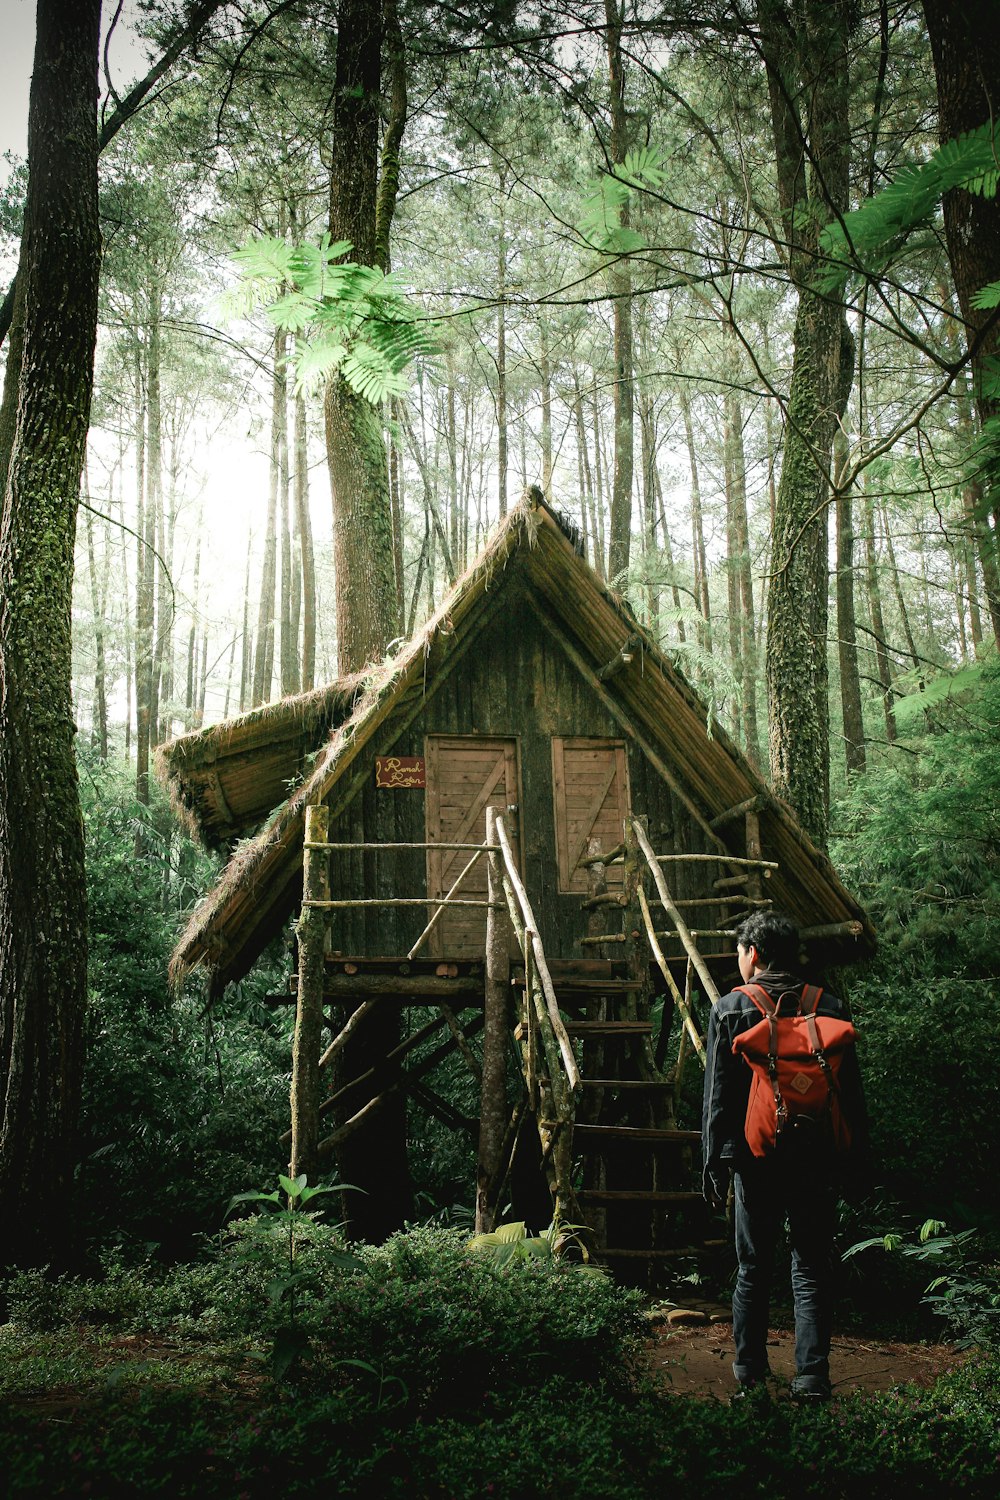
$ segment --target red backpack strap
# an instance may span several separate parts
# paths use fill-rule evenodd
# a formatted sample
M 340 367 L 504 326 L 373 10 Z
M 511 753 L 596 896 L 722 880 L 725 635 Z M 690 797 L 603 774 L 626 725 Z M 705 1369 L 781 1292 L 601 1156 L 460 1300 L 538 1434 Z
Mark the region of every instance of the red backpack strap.
M 735 987 L 735 992 L 742 993 L 750 999 L 758 1010 L 766 1017 L 770 1018 L 775 1015 L 775 1006 L 770 996 L 763 986 L 754 983 Z
M 815 1014 L 823 992 L 823 988 L 809 984 L 805 984 L 802 989 L 800 1008 L 800 1014 Z
M 786 1122 L 788 1113 L 786 1104 L 780 1091 L 777 1066 L 778 1056 L 777 1007 L 768 992 L 761 985 L 750 984 L 736 987 L 737 991 L 747 996 L 768 1021 L 768 1056 L 767 1063 L 768 1077 L 773 1093 L 776 1115 L 776 1131 L 779 1135 Z

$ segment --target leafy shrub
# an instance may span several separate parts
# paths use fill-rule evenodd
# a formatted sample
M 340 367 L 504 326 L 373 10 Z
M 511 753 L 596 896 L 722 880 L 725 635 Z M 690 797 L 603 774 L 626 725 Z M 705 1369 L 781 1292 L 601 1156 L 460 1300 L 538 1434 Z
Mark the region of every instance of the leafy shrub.
M 192 1236 L 217 1229 L 229 1196 L 248 1182 L 270 1179 L 282 1163 L 278 1137 L 287 1124 L 291 1013 L 276 1013 L 257 998 L 275 977 L 264 969 L 254 983 L 234 988 L 209 1012 L 195 994 L 171 995 L 166 982 L 171 949 L 187 908 L 212 873 L 212 863 L 178 833 L 158 791 L 149 810 L 135 803 L 127 767 L 94 764 L 81 779 L 86 827 L 89 918 L 89 991 L 78 1182 L 79 1219 L 83 1241 L 94 1251 L 117 1241 L 131 1241 L 142 1259 L 152 1245 L 168 1256 L 190 1255 Z M 142 826 L 141 854 L 135 852 L 136 828 Z
M 840 804 L 835 823 L 842 833 L 831 852 L 846 881 L 869 909 L 881 939 L 875 960 L 849 986 L 862 1036 L 860 1050 L 873 1126 L 874 1159 L 881 1184 L 918 1220 L 937 1212 L 958 1223 L 982 1218 L 1000 1146 L 1000 1116 L 994 1107 L 992 993 L 1000 971 L 996 934 L 1000 910 L 1000 666 L 984 667 L 975 697 L 939 710 L 939 728 L 910 744 L 911 753 L 869 771 Z

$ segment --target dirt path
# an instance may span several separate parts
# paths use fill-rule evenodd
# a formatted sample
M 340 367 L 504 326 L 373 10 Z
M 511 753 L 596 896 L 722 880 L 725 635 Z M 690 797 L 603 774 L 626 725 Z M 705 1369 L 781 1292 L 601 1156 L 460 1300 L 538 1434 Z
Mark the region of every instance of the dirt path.
M 667 1393 L 728 1401 L 735 1387 L 731 1366 L 733 1357 L 732 1324 L 720 1310 L 700 1313 L 705 1321 L 690 1326 L 681 1319 L 669 1323 L 670 1312 L 654 1316 L 649 1354 L 651 1371 Z M 853 1391 L 876 1392 L 909 1382 L 925 1386 L 963 1361 L 963 1352 L 944 1344 L 907 1344 L 854 1336 L 834 1337 L 831 1349 L 831 1378 L 835 1396 Z M 780 1393 L 794 1374 L 794 1336 L 788 1329 L 769 1330 L 769 1357 L 776 1393 Z

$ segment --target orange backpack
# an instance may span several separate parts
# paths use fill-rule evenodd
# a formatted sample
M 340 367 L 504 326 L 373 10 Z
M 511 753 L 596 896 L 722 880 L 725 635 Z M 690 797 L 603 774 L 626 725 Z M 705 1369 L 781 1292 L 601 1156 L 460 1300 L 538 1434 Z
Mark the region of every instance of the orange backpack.
M 760 1011 L 764 1019 L 734 1039 L 732 1052 L 743 1057 L 753 1072 L 745 1124 L 746 1138 L 754 1157 L 764 1157 L 773 1151 L 784 1131 L 810 1138 L 844 1152 L 850 1147 L 851 1130 L 841 1111 L 837 1077 L 846 1049 L 855 1043 L 856 1031 L 849 1021 L 815 1014 L 823 991 L 812 984 L 803 986 L 801 993 L 786 990 L 775 1003 L 762 985 L 751 984 L 737 987 Z M 794 1012 L 783 1012 L 783 1004 L 794 998 Z

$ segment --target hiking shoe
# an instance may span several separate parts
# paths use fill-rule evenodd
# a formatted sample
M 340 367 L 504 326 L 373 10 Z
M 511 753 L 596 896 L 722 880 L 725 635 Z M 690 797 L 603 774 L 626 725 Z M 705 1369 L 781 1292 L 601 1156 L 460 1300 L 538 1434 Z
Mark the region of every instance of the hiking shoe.
M 831 1386 L 825 1382 L 805 1384 L 800 1384 L 794 1379 L 791 1384 L 790 1392 L 792 1400 L 799 1404 L 807 1405 L 825 1403 L 831 1399 Z

